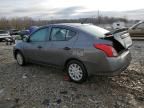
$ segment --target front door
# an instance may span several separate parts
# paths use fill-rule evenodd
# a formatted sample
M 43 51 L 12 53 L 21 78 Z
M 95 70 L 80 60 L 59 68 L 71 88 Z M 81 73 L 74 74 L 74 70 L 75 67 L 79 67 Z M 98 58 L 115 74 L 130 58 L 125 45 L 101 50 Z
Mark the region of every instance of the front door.
M 24 52 L 27 54 L 25 54 L 28 59 L 29 60 L 41 62 L 45 62 L 46 61 L 44 56 L 45 56 L 46 49 L 47 50 L 50 46 L 50 45 L 47 39 L 48 36 L 49 38 L 49 28 L 42 28 L 33 33 L 30 37 L 29 42 L 25 42 L 24 47 Z

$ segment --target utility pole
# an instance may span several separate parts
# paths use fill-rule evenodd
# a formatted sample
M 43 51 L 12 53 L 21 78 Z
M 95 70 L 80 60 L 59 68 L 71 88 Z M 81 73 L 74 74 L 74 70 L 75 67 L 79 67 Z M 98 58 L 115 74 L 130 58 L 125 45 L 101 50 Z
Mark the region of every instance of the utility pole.
M 99 9 L 97 14 L 98 16 L 98 24 L 102 23 L 100 21 L 100 12 Z

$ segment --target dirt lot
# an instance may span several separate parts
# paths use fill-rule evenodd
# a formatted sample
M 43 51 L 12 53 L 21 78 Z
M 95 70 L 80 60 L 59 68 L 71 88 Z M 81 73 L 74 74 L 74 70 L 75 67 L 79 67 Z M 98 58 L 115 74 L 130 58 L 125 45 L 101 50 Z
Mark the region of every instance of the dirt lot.
M 144 41 L 135 41 L 133 46 L 131 50 L 133 59 L 130 66 L 120 75 L 122 76 L 117 76 L 109 78 L 101 77 L 95 77 L 97 76 L 91 78 L 86 82 L 82 84 L 77 84 L 68 81 L 64 81 L 64 75 L 65 73 L 57 69 L 50 67 L 41 66 L 32 64 L 26 65 L 28 66 L 22 67 L 18 66 L 16 62 L 13 58 L 12 51 L 12 46 L 7 46 L 3 43 L 0 43 L 0 108 L 144 108 Z

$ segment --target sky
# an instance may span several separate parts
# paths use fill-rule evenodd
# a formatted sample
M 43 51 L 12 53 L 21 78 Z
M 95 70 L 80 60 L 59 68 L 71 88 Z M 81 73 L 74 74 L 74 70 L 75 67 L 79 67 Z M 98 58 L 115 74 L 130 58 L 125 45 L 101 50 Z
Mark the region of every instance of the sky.
M 50 19 L 69 18 L 74 18 L 90 16 L 96 16 L 98 12 L 98 10 L 101 12 L 118 12 L 129 11 L 133 10 L 144 9 L 144 5 L 143 7 L 144 1 L 142 0 L 0 0 L 0 17 L 21 17 L 25 16 L 30 17 L 42 19 Z

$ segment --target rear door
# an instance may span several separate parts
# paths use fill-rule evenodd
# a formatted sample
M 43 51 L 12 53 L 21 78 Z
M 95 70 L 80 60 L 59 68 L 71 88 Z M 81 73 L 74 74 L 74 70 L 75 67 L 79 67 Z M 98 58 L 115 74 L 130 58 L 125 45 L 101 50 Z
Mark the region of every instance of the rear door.
M 49 59 L 52 64 L 59 65 L 63 65 L 66 59 L 69 58 L 72 53 L 72 49 L 73 45 L 77 39 L 77 33 L 73 30 L 60 27 L 52 27 L 51 32 L 50 41 L 51 39 L 51 46 L 52 44 L 50 54 L 51 55 L 50 59 Z

